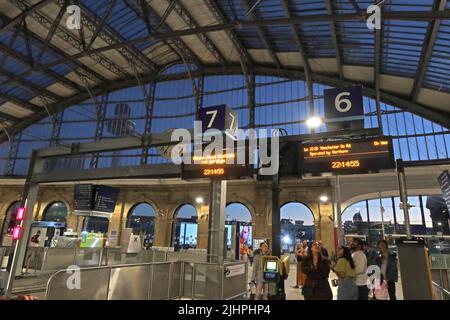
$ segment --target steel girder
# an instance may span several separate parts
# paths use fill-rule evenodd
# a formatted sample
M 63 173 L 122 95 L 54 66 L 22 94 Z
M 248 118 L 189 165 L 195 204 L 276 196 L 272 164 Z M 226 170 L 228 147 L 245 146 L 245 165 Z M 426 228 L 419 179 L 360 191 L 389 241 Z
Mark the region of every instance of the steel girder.
M 416 75 L 412 93 L 411 101 L 417 101 L 418 96 L 423 84 L 428 66 L 433 50 L 433 48 L 437 38 L 437 36 L 441 22 L 440 20 L 433 20 L 430 24 L 425 40 L 425 44 L 423 46 L 420 60 L 418 65 L 419 67 Z M 447 5 L 447 0 L 437 0 L 437 10 L 440 12 L 444 11 Z
M 381 101 L 411 112 L 437 123 L 447 128 L 450 128 L 450 113 L 444 113 L 441 111 L 436 111 L 430 108 L 414 102 L 408 99 L 408 97 L 398 96 L 386 92 L 380 91 L 380 97 Z M 305 80 L 305 74 L 303 70 L 282 69 L 263 67 L 265 66 L 253 66 L 252 71 L 254 74 L 275 76 Z M 102 85 L 92 88 L 91 92 L 95 97 L 110 92 L 130 87 L 136 86 L 136 79 L 132 77 L 113 82 L 106 85 Z M 67 98 L 62 102 L 55 103 L 48 106 L 50 114 L 61 111 L 67 108 L 83 101 L 87 100 L 91 97 L 88 92 L 82 92 L 78 94 Z M 192 72 L 192 77 L 228 74 L 242 74 L 242 70 L 241 66 L 234 66 L 200 69 Z M 337 87 L 357 85 L 356 83 L 328 75 L 312 73 L 312 79 L 314 82 Z M 9 128 L 9 133 L 14 134 L 48 116 L 47 112 L 44 110 L 28 117 L 16 125 Z M 143 83 L 165 81 L 169 81 L 189 78 L 188 73 L 180 73 L 176 74 L 151 74 L 142 77 Z M 376 91 L 372 83 L 366 83 L 364 89 L 364 94 L 369 97 L 376 98 Z M 0 143 L 8 139 L 4 133 L 0 135 Z
M 308 15 L 297 17 L 263 20 L 243 20 L 230 22 L 223 24 L 219 24 L 175 31 L 158 33 L 154 33 L 147 36 L 113 44 L 79 53 L 66 58 L 54 61 L 34 70 L 35 72 L 46 70 L 49 68 L 85 57 L 87 55 L 98 55 L 103 52 L 141 43 L 150 40 L 165 40 L 176 39 L 185 36 L 218 31 L 226 31 L 248 27 L 255 27 L 279 25 L 290 25 L 301 24 L 305 22 L 322 21 L 327 21 L 366 20 L 366 14 L 351 13 L 353 14 L 318 15 Z M 436 20 L 450 19 L 450 9 L 443 11 L 421 12 L 391 12 L 383 13 L 383 20 L 421 20 L 425 21 Z

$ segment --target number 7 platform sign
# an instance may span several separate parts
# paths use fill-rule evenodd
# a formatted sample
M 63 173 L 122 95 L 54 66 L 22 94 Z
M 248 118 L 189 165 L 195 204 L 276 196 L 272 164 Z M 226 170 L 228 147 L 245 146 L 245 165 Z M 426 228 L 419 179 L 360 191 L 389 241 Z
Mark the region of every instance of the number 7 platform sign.
M 214 106 L 208 107 L 201 109 L 199 116 L 202 123 L 202 133 L 209 129 L 216 129 L 225 132 L 226 130 L 230 130 L 232 134 L 237 128 L 237 115 L 232 109 L 225 105 Z

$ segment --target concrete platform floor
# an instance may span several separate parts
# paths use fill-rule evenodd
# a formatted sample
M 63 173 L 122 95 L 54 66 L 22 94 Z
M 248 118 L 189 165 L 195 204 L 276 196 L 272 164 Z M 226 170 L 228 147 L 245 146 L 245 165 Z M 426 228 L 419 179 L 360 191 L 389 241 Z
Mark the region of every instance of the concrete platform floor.
M 303 296 L 300 288 L 293 288 L 296 284 L 296 280 L 297 264 L 290 264 L 290 270 L 289 275 L 287 280 L 285 280 L 285 284 L 286 300 L 304 300 Z M 330 284 L 333 294 L 333 300 L 337 300 L 337 287 L 332 287 L 331 283 L 332 280 L 337 278 L 334 272 L 330 272 L 330 276 L 329 278 Z M 401 283 L 399 280 L 396 285 L 396 294 L 398 300 L 403 300 L 403 297 Z M 251 277 L 252 268 L 253 267 L 249 266 L 249 282 Z

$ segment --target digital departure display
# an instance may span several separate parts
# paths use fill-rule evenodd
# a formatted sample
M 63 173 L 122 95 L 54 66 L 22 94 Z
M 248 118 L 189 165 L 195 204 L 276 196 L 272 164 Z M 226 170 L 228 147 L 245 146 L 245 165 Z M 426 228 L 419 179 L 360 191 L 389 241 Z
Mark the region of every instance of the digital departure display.
M 229 151 L 222 154 L 203 156 L 192 156 L 192 164 L 182 164 L 182 171 L 181 178 L 185 180 L 203 178 L 220 178 L 228 180 L 231 179 L 238 179 L 253 176 L 253 167 L 247 164 L 243 165 L 235 164 L 236 155 L 234 151 Z M 226 164 L 227 160 L 234 163 L 232 164 Z
M 303 144 L 301 150 L 303 157 L 302 170 L 304 174 L 307 173 L 316 174 L 329 172 L 343 174 L 374 172 L 384 169 L 390 169 L 395 168 L 395 163 L 393 158 L 392 141 L 391 137 L 375 137 L 377 138 L 354 139 L 319 143 Z

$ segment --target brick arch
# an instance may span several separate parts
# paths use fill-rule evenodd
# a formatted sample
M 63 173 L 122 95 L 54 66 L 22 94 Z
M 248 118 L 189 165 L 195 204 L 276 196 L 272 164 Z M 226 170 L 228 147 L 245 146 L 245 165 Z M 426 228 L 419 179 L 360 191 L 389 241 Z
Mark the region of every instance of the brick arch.
M 137 201 L 135 202 L 127 208 L 125 216 L 125 220 L 128 219 L 133 209 L 140 204 L 144 204 L 144 203 L 149 205 L 154 209 L 155 213 L 155 219 L 158 215 L 158 212 L 159 208 L 154 201 L 147 198 L 146 198 L 142 201 Z
M 45 201 L 44 205 L 40 207 L 38 218 L 40 221 L 44 215 L 45 211 L 49 208 L 50 205 L 56 202 L 63 202 L 67 209 L 67 220 L 72 214 L 72 207 L 70 204 L 70 202 L 66 196 L 60 196 L 56 197 L 52 197 Z
M 229 205 L 234 203 L 241 204 L 247 208 L 251 216 L 251 220 L 252 224 L 255 223 L 256 219 L 256 212 L 255 208 L 252 203 L 248 200 L 242 197 L 234 196 L 235 197 L 231 197 L 231 199 L 227 199 L 226 207 Z
M 197 215 L 199 214 L 198 211 L 199 210 L 197 206 L 194 203 L 190 202 L 181 202 L 183 203 L 178 203 L 180 204 L 170 206 L 170 208 L 167 217 L 169 220 L 174 221 L 176 218 L 176 214 L 179 209 L 185 205 L 190 205 L 196 209 Z

